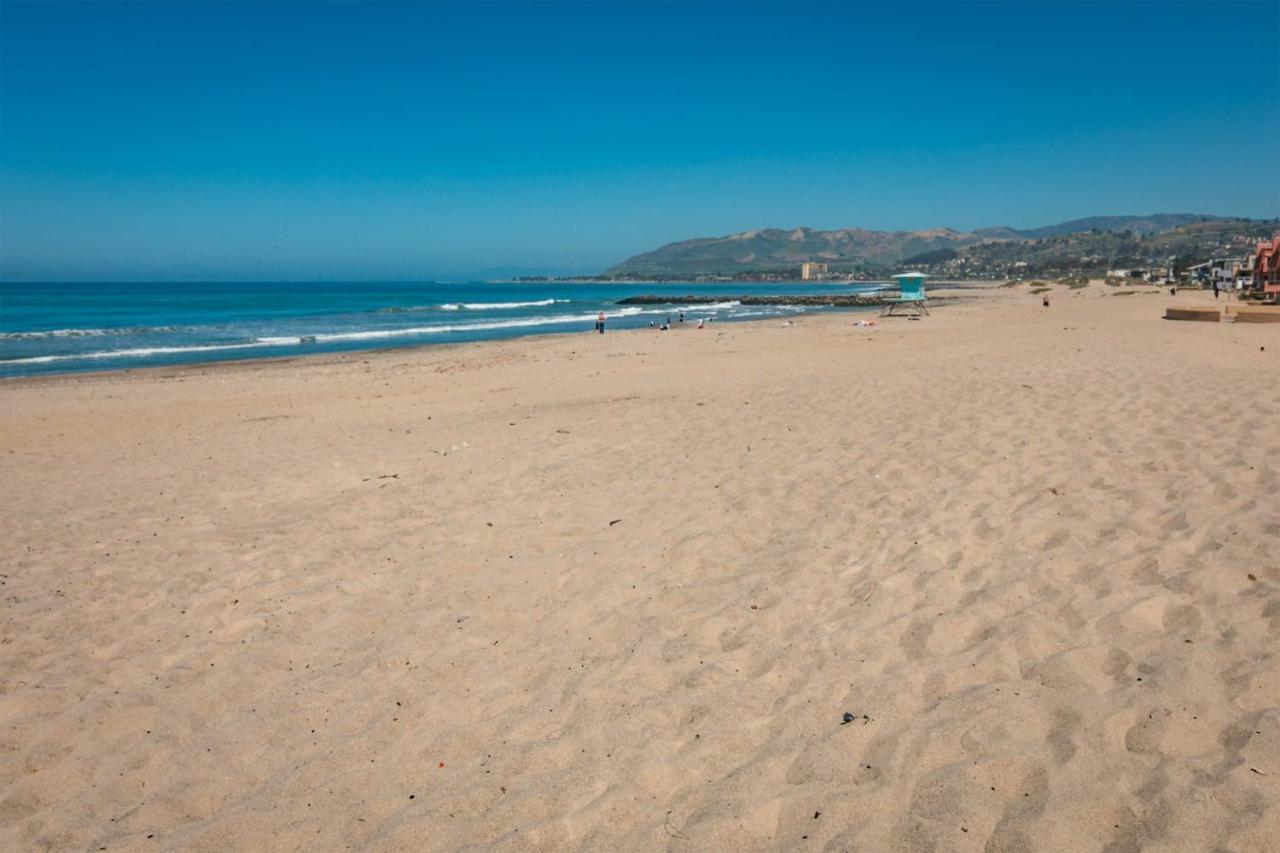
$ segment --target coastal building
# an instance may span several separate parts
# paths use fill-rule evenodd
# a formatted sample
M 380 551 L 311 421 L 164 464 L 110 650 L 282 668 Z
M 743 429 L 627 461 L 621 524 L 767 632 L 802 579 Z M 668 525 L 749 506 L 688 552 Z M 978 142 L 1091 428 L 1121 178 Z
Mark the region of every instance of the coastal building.
M 1280 232 L 1270 240 L 1257 242 L 1253 263 L 1252 275 L 1254 288 L 1259 289 L 1270 299 L 1280 301 Z
M 801 280 L 808 281 L 824 277 L 828 274 L 828 265 L 825 263 L 811 262 L 804 262 L 801 266 Z
M 1250 256 L 1243 258 L 1217 258 L 1209 260 L 1209 280 L 1211 284 L 1215 284 L 1221 289 L 1242 289 L 1252 284 L 1252 274 L 1254 258 Z
M 1186 281 L 1189 286 L 1208 286 L 1211 278 L 1211 262 L 1207 261 L 1190 267 L 1186 270 Z
M 1230 289 L 1234 280 L 1235 272 L 1234 261 L 1227 259 L 1211 259 L 1210 264 L 1210 277 L 1211 285 L 1223 289 Z

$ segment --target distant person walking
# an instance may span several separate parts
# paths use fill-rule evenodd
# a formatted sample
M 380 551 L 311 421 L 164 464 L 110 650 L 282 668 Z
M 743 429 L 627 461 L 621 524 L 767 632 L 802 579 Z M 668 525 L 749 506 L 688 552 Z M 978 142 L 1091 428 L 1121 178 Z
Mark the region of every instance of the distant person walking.
M 1215 280 L 1212 286 L 1215 300 L 1219 299 L 1219 294 L 1220 290 L 1219 283 Z
M 603 311 L 598 314 L 595 326 L 599 334 L 604 334 L 605 330 L 605 325 L 606 319 Z
M 1044 295 L 1042 299 L 1042 304 L 1044 308 L 1048 308 L 1050 305 L 1050 303 L 1048 295 Z

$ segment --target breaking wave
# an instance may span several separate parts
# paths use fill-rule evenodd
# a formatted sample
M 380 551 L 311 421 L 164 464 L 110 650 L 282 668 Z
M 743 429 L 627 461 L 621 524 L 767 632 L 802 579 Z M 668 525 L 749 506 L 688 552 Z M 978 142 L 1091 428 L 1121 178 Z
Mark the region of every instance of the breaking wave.
M 396 328 L 281 336 L 259 337 L 249 341 L 217 344 L 196 344 L 184 346 L 152 346 L 0 359 L 0 364 L 37 364 L 73 360 L 121 358 L 144 358 L 149 356 L 242 350 L 270 347 L 294 346 L 426 336 L 459 332 L 484 331 L 552 325 L 587 324 L 597 317 L 593 312 L 465 323 L 455 323 Z M 606 319 L 649 314 L 667 314 L 671 311 L 634 307 L 605 311 Z
M 0 333 L 0 340 L 22 340 L 52 338 L 71 338 L 175 332 L 184 330 L 180 327 L 172 326 L 106 328 L 98 329 L 63 329 L 36 331 L 8 332 Z
M 568 302 L 568 299 L 553 299 L 549 298 L 544 300 L 516 302 L 468 303 L 449 303 L 438 306 L 442 310 L 490 310 L 513 309 L 529 307 L 541 307 Z

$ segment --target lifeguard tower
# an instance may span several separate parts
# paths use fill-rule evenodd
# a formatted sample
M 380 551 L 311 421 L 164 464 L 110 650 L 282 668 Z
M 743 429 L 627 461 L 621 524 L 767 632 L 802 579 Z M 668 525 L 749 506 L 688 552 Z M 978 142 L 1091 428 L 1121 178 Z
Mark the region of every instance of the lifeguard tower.
M 929 276 L 919 272 L 908 272 L 893 276 L 897 284 L 898 296 L 884 297 L 884 307 L 882 311 L 882 316 L 891 316 L 899 309 L 910 315 L 928 315 L 927 302 L 924 279 Z

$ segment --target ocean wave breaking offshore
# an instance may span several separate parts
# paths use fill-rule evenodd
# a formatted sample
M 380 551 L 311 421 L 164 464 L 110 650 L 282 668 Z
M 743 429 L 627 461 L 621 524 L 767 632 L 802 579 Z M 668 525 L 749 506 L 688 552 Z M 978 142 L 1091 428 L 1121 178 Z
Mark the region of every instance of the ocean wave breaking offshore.
M 141 347 L 68 354 L 56 354 L 8 359 L 0 359 L 0 364 L 41 364 L 72 360 L 120 358 L 139 358 L 148 356 L 181 354 L 255 348 L 275 345 L 265 341 L 260 340 L 251 342 L 220 344 L 201 344 L 182 346 L 167 346 Z
M 272 357 L 383 347 L 511 338 L 534 334 L 588 331 L 602 310 L 610 331 L 710 320 L 751 319 L 801 310 L 787 306 L 741 304 L 757 294 L 772 297 L 784 289 L 772 284 L 654 284 L 655 295 L 629 304 L 637 286 L 618 283 L 517 283 L 505 288 L 486 283 L 395 282 L 358 284 L 343 282 L 247 282 L 202 284 L 121 282 L 101 284 L 6 284 L 0 320 L 0 377 L 30 376 L 73 371 Z M 671 302 L 653 301 L 670 294 Z
M 227 354 L 244 353 L 244 358 L 256 355 L 285 355 L 292 351 L 305 351 L 308 346 L 341 350 L 344 343 L 358 347 L 363 343 L 427 340 L 452 335 L 501 335 L 503 330 L 567 330 L 588 327 L 600 312 L 591 310 L 486 319 L 481 316 L 456 315 L 448 321 L 438 315 L 436 321 L 402 326 L 376 324 L 347 330 L 331 327 L 326 330 L 301 328 L 286 335 L 274 330 L 250 331 L 242 337 L 226 337 L 227 326 L 158 325 L 109 328 L 70 328 L 40 331 L 0 332 L 0 339 L 19 349 L 0 358 L 0 370 L 23 370 L 44 365 L 89 365 L 106 361 L 159 360 L 199 360 L 200 355 L 215 359 Z M 710 303 L 603 307 L 606 320 L 653 318 L 649 326 L 682 316 L 688 321 L 720 317 L 727 320 L 785 314 L 804 309 L 788 306 L 748 310 L 735 298 Z M 116 345 L 82 351 L 18 352 L 37 344 L 39 339 L 53 339 L 102 338 Z M 488 302 L 450 303 L 457 311 L 539 307 L 575 302 L 564 297 L 514 302 Z M 223 340 L 196 339 L 187 344 L 175 339 L 134 337 L 161 334 L 193 335 L 202 333 L 220 335 Z M 438 312 L 447 305 L 422 306 L 423 311 Z
M 0 364 L 42 364 L 84 359 L 137 358 L 160 355 L 171 355 L 264 348 L 416 337 L 453 333 L 589 323 L 597 317 L 597 313 L 581 313 L 487 321 L 440 324 L 397 328 L 261 337 L 248 341 L 213 344 L 138 347 L 0 359 Z M 604 312 L 607 319 L 648 315 L 670 315 L 678 312 L 665 308 L 626 307 Z M 719 303 L 724 308 L 736 303 Z
M 515 328 L 525 328 L 549 325 L 588 323 L 598 316 L 594 313 L 584 313 L 464 323 L 456 323 L 386 329 L 379 329 L 344 332 L 321 333 L 305 336 L 304 343 L 325 343 L 385 339 L 410 336 L 419 336 L 457 332 L 488 331 Z M 604 312 L 607 319 L 613 319 L 648 314 L 672 314 L 668 309 L 647 309 L 628 307 Z M 281 336 L 257 339 L 273 345 L 285 345 L 299 343 L 300 339 L 296 336 Z
M 567 299 L 548 299 L 519 302 L 458 303 L 448 303 L 437 306 L 441 310 L 492 310 L 513 309 L 529 307 L 541 307 L 569 302 Z
M 84 337 L 117 336 L 152 333 L 167 333 L 184 331 L 184 327 L 170 326 L 144 326 L 138 327 L 103 328 L 77 329 L 76 328 L 14 332 L 0 332 L 0 340 L 30 340 L 48 338 L 75 338 Z

